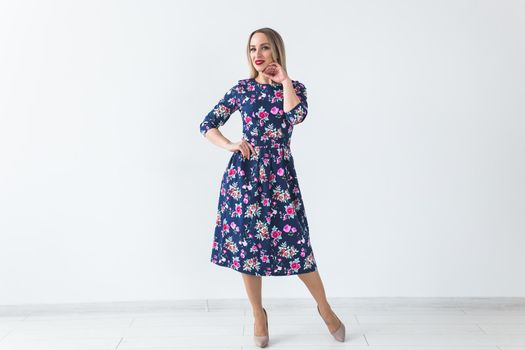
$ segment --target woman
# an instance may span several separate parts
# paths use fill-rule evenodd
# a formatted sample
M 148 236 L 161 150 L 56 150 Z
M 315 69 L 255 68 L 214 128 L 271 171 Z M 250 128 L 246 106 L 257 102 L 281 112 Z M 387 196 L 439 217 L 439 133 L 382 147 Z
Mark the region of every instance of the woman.
M 323 285 L 319 275 L 310 240 L 308 224 L 290 149 L 290 144 L 293 128 L 306 118 L 308 105 L 305 85 L 296 80 L 291 80 L 286 72 L 285 51 L 281 35 L 269 28 L 262 28 L 251 33 L 248 40 L 247 55 L 251 71 L 251 78 L 239 80 L 224 96 L 206 116 L 200 125 L 200 131 L 210 142 L 233 153 L 222 177 L 211 258 L 212 263 L 241 272 L 254 317 L 254 339 L 257 346 L 264 347 L 268 344 L 268 318 L 261 300 L 261 276 L 280 276 L 297 275 L 305 284 L 316 301 L 318 310 L 334 339 L 343 342 L 345 337 L 345 326 L 334 313 L 327 301 Z M 243 121 L 243 135 L 240 141 L 232 142 L 218 130 L 236 110 L 240 111 Z

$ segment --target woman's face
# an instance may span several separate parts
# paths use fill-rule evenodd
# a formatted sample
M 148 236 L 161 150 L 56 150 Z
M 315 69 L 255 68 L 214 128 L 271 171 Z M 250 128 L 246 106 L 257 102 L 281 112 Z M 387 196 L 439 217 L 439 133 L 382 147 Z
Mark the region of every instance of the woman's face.
M 273 62 L 272 53 L 270 44 L 267 39 L 266 34 L 257 32 L 253 35 L 250 41 L 250 55 L 254 68 L 259 72 L 263 71 L 269 64 Z

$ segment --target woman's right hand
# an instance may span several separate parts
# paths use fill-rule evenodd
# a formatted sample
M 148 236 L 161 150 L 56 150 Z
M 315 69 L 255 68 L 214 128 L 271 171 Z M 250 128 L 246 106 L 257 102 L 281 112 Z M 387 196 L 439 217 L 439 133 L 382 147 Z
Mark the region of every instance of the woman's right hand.
M 253 146 L 243 138 L 243 139 L 237 142 L 230 142 L 227 147 L 226 149 L 232 152 L 240 151 L 244 159 L 248 159 L 251 157 L 250 152 L 255 153 Z

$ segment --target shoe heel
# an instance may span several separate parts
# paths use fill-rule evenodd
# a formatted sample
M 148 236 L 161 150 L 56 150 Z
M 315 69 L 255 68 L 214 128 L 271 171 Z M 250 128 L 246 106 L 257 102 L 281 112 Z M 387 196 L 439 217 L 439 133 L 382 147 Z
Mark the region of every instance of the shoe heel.
M 336 314 L 337 319 L 340 321 L 340 325 L 338 329 L 331 333 L 331 334 L 334 338 L 335 339 L 340 342 L 344 342 L 345 340 L 346 329 L 345 326 L 340 319 L 339 319 Z M 318 305 L 317 304 L 317 309 L 319 314 L 321 317 L 322 318 Z
M 267 346 L 269 342 L 269 335 L 263 336 L 255 336 L 254 334 L 254 341 L 256 346 L 259 347 L 263 348 Z M 264 314 L 265 312 L 266 323 L 266 327 L 269 332 L 268 323 L 268 319 L 267 314 L 265 309 L 263 308 Z

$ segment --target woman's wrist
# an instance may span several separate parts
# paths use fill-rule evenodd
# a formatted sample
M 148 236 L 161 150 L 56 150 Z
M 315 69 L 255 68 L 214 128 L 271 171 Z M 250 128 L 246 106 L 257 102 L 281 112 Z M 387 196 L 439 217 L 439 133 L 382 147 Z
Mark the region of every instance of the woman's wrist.
M 233 142 L 228 139 L 225 140 L 227 141 L 223 144 L 222 148 L 228 151 L 232 150 L 231 149 L 232 144 L 233 146 Z

